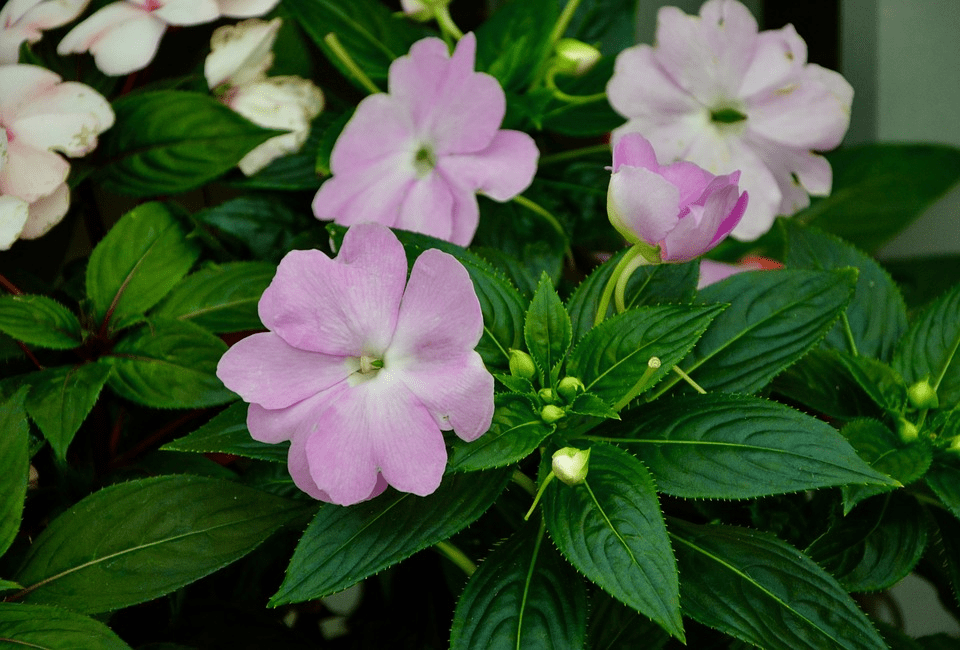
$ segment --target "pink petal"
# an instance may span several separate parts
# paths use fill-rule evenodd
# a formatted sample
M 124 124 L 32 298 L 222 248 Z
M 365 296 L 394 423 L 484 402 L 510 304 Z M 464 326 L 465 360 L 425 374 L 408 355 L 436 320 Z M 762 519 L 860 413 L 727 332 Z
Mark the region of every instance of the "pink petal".
M 654 149 L 650 142 L 639 133 L 627 133 L 615 141 L 613 152 L 613 172 L 617 172 L 624 165 L 646 169 L 655 172 L 659 172 L 660 168 Z
M 438 166 L 449 177 L 455 179 L 458 184 L 483 193 L 497 201 L 506 201 L 521 193 L 530 185 L 536 172 L 539 152 L 532 138 L 525 133 L 509 130 L 499 130 L 487 148 L 474 154 L 450 155 L 442 156 L 438 162 Z
M 758 270 L 762 268 L 760 262 L 745 262 L 738 264 L 731 264 L 723 263 L 708 259 L 700 259 L 699 279 L 697 288 L 699 290 L 723 280 L 735 274 L 751 270 Z
M 624 49 L 616 58 L 614 73 L 606 88 L 609 104 L 620 114 L 629 118 L 647 117 L 670 122 L 685 115 L 705 111 L 704 107 L 690 94 L 679 87 L 669 75 L 661 68 L 654 55 L 654 49 L 646 44 Z M 646 128 L 634 128 L 648 136 Z
M 267 409 L 284 408 L 301 401 L 342 381 L 359 368 L 358 359 L 306 351 L 291 347 L 276 334 L 269 332 L 250 335 L 235 344 L 223 355 L 218 365 L 217 375 L 229 389 L 240 395 L 245 401 L 258 404 Z
M 20 236 L 24 225 L 29 217 L 29 205 L 23 200 L 13 196 L 0 196 L 0 251 L 8 250 Z
M 247 18 L 261 16 L 274 8 L 279 2 L 279 0 L 216 0 L 220 10 L 221 15 L 233 18 Z
M 247 426 L 252 437 L 256 440 L 271 444 L 294 439 L 297 435 L 310 436 L 316 431 L 317 423 L 322 415 L 331 404 L 341 398 L 344 392 L 350 389 L 348 382 L 341 382 L 325 390 L 310 396 L 303 400 L 285 408 L 267 409 L 253 402 L 248 409 Z
M 679 203 L 679 191 L 675 186 L 655 172 L 638 167 L 624 166 L 612 174 L 608 191 L 608 210 L 615 227 L 630 240 L 635 242 L 637 238 L 653 246 L 658 245 L 668 233 L 676 227 L 678 219 Z
M 460 246 L 468 246 L 476 233 L 479 221 L 479 207 L 476 192 L 459 186 L 451 182 L 450 186 L 454 200 L 452 230 L 449 241 Z
M 53 192 L 32 202 L 29 207 L 29 216 L 19 236 L 23 239 L 35 239 L 45 234 L 60 222 L 68 211 L 70 199 L 70 193 L 68 185 L 64 181 Z
M 22 104 L 11 126 L 20 140 L 39 150 L 60 151 L 71 157 L 84 156 L 97 146 L 97 135 L 114 124 L 114 113 L 105 98 L 86 85 L 74 82 L 65 82 Z
M 178 25 L 182 26 L 202 24 L 214 21 L 220 16 L 219 9 L 215 0 L 166 0 L 162 6 L 151 13 L 156 17 L 171 25 Z
M 769 30 L 758 33 L 755 54 L 738 93 L 739 96 L 748 100 L 752 95 L 784 87 L 802 71 L 807 59 L 807 46 L 791 24 L 777 30 Z
M 338 356 L 378 355 L 384 353 L 392 338 L 406 277 L 407 264 L 403 247 L 389 229 L 377 224 L 360 224 L 347 230 L 339 255 L 333 261 L 317 250 L 292 251 L 281 261 L 274 279 L 261 298 L 258 311 L 264 324 L 293 347 Z
M 337 139 L 331 154 L 331 170 L 335 176 L 371 167 L 381 162 L 383 158 L 402 154 L 402 159 L 412 172 L 414 159 L 420 144 L 414 139 L 413 126 L 400 104 L 391 96 L 384 94 L 375 94 L 363 99 Z
M 53 72 L 39 66 L 22 64 L 14 65 L 0 66 L 0 123 L 7 125 L 13 120 L 19 111 L 21 106 L 41 94 L 46 92 L 60 82 L 61 78 Z
M 416 180 L 416 173 L 405 154 L 396 154 L 385 158 L 363 169 L 336 174 L 323 183 L 314 198 L 312 206 L 314 214 L 320 220 L 333 220 L 339 224 L 349 226 L 360 223 L 372 222 L 394 227 L 399 217 L 400 206 Z
M 680 219 L 676 228 L 668 233 L 663 243 L 662 259 L 679 262 L 694 259 L 714 246 L 727 234 L 740 219 L 747 204 L 746 195 L 740 196 L 736 185 L 731 185 L 712 193 L 704 206 L 696 205 L 689 206 L 690 213 Z M 721 234 L 722 229 L 726 231 Z
M 306 449 L 306 444 L 309 436 L 305 435 L 293 437 L 288 453 L 288 470 L 296 486 L 313 498 L 319 500 L 327 502 L 331 501 L 329 494 L 318 487 L 311 474 Z
M 426 177 L 413 182 L 401 205 L 398 217 L 394 225 L 398 228 L 424 234 L 449 241 L 452 233 L 454 199 L 447 182 L 439 173 L 431 173 Z
M 30 203 L 54 192 L 67 178 L 70 166 L 62 157 L 52 152 L 36 149 L 15 138 L 7 147 L 8 161 L 0 173 L 0 193 L 16 196 Z
M 65 25 L 79 16 L 86 8 L 91 0 L 59 0 L 38 2 L 37 0 L 9 0 L 8 4 L 0 14 L 0 24 L 3 24 L 3 19 L 8 9 L 12 12 L 10 16 L 19 22 L 21 26 L 27 25 L 32 29 L 39 31 L 44 31 Z

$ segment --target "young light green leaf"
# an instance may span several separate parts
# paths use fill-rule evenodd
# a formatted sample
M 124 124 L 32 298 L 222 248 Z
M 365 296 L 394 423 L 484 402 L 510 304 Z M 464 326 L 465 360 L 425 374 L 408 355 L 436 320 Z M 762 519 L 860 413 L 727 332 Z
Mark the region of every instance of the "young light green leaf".
M 0 331 L 29 345 L 52 349 L 71 349 L 81 345 L 83 338 L 83 333 L 79 320 L 71 311 L 53 299 L 40 295 L 0 295 Z
M 541 385 L 546 386 L 552 385 L 551 370 L 563 360 L 570 345 L 572 337 L 570 318 L 558 296 L 548 276 L 544 273 L 541 277 L 538 287 L 525 317 L 524 336 L 528 351 L 538 366 Z
M 589 579 L 614 597 L 652 619 L 668 632 L 682 641 L 684 637 L 680 608 L 677 568 L 664 523 L 652 477 L 640 462 L 628 453 L 610 445 L 599 443 L 590 447 L 589 472 L 583 484 L 572 487 L 555 480 L 544 490 L 543 503 L 544 519 L 551 538 L 568 561 Z
M 179 193 L 201 186 L 230 170 L 250 151 L 268 139 L 283 133 L 256 125 L 207 94 L 174 90 L 159 90 L 124 95 L 112 103 L 117 123 L 102 139 L 101 145 L 106 163 L 99 173 L 105 188 L 112 192 L 139 197 L 147 197 Z
M 251 437 L 246 424 L 248 404 L 241 402 L 236 402 L 228 407 L 204 425 L 192 433 L 161 446 L 161 450 L 204 453 L 223 453 L 286 464 L 289 443 L 268 444 L 257 441 Z
M 78 366 L 64 366 L 45 369 L 29 375 L 31 390 L 26 402 L 27 411 L 51 446 L 56 456 L 61 460 L 65 459 L 68 446 L 97 401 L 99 395 L 110 374 L 110 367 L 99 363 L 86 363 Z
M 56 607 L 41 605 L 14 603 L 0 603 L 0 640 L 5 647 L 32 648 L 47 650 L 132 650 L 125 642 L 103 623 L 83 615 Z
M 451 649 L 503 648 L 583 648 L 586 640 L 587 596 L 585 583 L 558 554 L 552 545 L 543 539 L 543 527 L 528 524 L 495 549 L 472 576 L 458 602 L 452 624 L 450 644 Z
M 731 526 L 715 525 L 700 526 L 671 518 L 670 531 L 682 575 L 681 594 L 685 615 L 734 637 L 770 650 L 796 650 L 800 648 L 835 648 L 849 650 L 886 650 L 886 645 L 865 615 L 837 582 L 798 550 L 768 534 Z
M 156 598 L 215 571 L 252 551 L 278 528 L 303 517 L 315 505 L 284 499 L 228 481 L 178 474 L 118 484 L 93 493 L 54 520 L 34 542 L 16 579 L 26 587 L 20 595 L 25 602 L 57 605 L 85 613 L 109 611 Z
M 928 377 L 938 395 L 941 408 L 947 409 L 960 404 L 960 285 L 957 285 L 945 295 L 924 310 L 912 323 L 898 345 L 893 358 L 893 367 L 899 371 L 908 385 Z
M 276 266 L 270 263 L 252 262 L 236 262 L 211 266 L 185 277 L 151 313 L 151 318 L 187 320 L 215 333 L 224 333 L 263 328 L 258 314 L 257 307 L 260 297 L 276 273 Z
M 123 216 L 92 252 L 86 271 L 86 289 L 93 308 L 92 316 L 97 324 L 105 324 L 110 331 L 116 331 L 140 320 L 143 314 L 163 298 L 189 270 L 199 255 L 199 245 L 189 240 L 167 205 L 154 202 L 138 206 Z
M 198 326 L 185 321 L 155 321 L 130 332 L 115 345 L 113 351 L 98 361 L 115 369 L 109 380 L 110 387 L 121 396 L 136 403 L 159 408 L 198 408 L 223 404 L 236 399 L 236 395 L 224 387 L 216 375 L 217 363 L 228 347 L 222 340 Z
M 20 526 L 27 486 L 29 465 L 29 427 L 25 413 L 24 401 L 28 389 L 24 385 L 14 395 L 0 404 L 0 555 L 6 552 L 16 536 Z
M 780 404 L 751 396 L 717 393 L 705 395 L 693 395 L 658 401 L 633 411 L 627 421 L 606 423 L 600 433 L 629 448 L 653 472 L 659 490 L 675 497 L 741 499 L 847 484 L 899 485 L 896 481 L 874 470 L 861 459 L 837 431 L 822 421 Z
M 539 414 L 532 406 L 528 397 L 514 394 L 500 394 L 495 396 L 496 408 L 490 430 L 472 442 L 466 442 L 455 436 L 451 436 L 448 443 L 449 454 L 448 471 L 465 472 L 505 466 L 516 462 L 531 454 L 552 431 L 554 427 L 543 422 Z
M 374 499 L 348 507 L 324 505 L 304 533 L 287 568 L 286 577 L 278 592 L 270 600 L 271 606 L 316 599 L 339 591 L 436 543 L 447 539 L 473 522 L 489 508 L 503 490 L 510 472 L 502 469 L 476 473 L 447 475 L 434 493 L 425 497 L 391 491 Z

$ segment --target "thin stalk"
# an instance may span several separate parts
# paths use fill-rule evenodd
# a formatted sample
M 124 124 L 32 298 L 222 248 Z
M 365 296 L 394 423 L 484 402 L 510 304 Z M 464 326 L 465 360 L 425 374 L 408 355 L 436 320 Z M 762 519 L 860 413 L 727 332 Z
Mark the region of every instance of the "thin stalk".
M 679 376 L 691 386 L 699 393 L 704 395 L 708 392 L 700 386 L 686 373 L 678 367 L 674 365 L 673 369 Z
M 335 33 L 329 33 L 323 38 L 324 42 L 341 62 L 361 85 L 372 94 L 376 94 L 382 92 L 363 71 L 342 45 Z
M 473 575 L 477 568 L 476 564 L 462 551 L 454 545 L 448 541 L 440 541 L 434 545 L 436 550 L 462 570 L 468 577 Z
M 463 33 L 454 22 L 450 13 L 447 5 L 441 3 L 434 6 L 434 16 L 439 27 L 446 40 L 448 35 L 457 40 L 463 37 Z
M 627 252 L 614 269 L 614 270 L 604 289 L 599 302 L 597 313 L 595 317 L 594 326 L 598 325 L 605 319 L 607 310 L 614 292 L 616 285 L 624 271 L 633 261 L 636 257 L 641 255 L 641 249 L 636 246 L 632 246 Z
M 574 256 L 570 247 L 567 235 L 559 221 L 548 211 L 540 205 L 521 195 L 517 195 L 512 200 L 516 203 L 536 214 L 545 220 L 560 236 L 564 243 L 566 258 L 573 264 L 575 264 Z

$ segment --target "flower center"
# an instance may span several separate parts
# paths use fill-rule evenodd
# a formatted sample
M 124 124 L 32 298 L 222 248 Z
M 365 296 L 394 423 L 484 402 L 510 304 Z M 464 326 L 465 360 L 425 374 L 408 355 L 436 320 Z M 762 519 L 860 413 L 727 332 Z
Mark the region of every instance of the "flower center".
M 147 11 L 152 12 L 162 7 L 163 5 L 161 0 L 146 0 L 144 7 Z
M 733 108 L 728 107 L 711 111 L 711 121 L 721 124 L 734 124 L 738 122 L 746 120 L 747 116 L 743 113 Z
M 363 354 L 359 358 L 354 357 L 352 362 L 360 364 L 354 367 L 358 368 L 348 376 L 347 380 L 350 387 L 353 387 L 371 380 L 375 378 L 384 365 L 383 359 L 370 355 Z
M 414 167 L 418 178 L 423 178 L 430 174 L 434 168 L 437 162 L 434 152 L 428 146 L 424 145 L 416 152 L 414 159 Z

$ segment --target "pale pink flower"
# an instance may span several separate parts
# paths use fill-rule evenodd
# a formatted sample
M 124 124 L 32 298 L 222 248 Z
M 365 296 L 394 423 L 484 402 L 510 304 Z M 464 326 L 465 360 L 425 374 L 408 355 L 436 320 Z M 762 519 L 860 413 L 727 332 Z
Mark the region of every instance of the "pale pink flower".
M 744 188 L 750 192 L 750 207 L 732 236 L 750 241 L 767 231 L 778 214 L 791 214 L 809 205 L 809 195 L 828 195 L 833 179 L 829 162 L 814 152 L 832 149 L 839 144 L 849 125 L 853 88 L 837 73 L 807 62 L 806 46 L 792 26 L 758 33 L 757 23 L 744 6 L 734 0 L 710 0 L 701 7 L 700 16 L 688 16 L 675 7 L 660 8 L 655 46 L 641 45 L 621 51 L 606 92 L 613 109 L 630 120 L 614 132 L 614 140 L 629 132 L 643 133 L 664 161 L 689 160 L 718 175 L 741 169 Z
M 18 63 L 20 45 L 24 42 L 37 43 L 42 37 L 42 32 L 65 25 L 79 16 L 86 8 L 91 0 L 8 0 L 0 11 L 0 65 Z
M 465 246 L 469 244 L 478 226 L 479 210 L 475 193 L 480 192 L 499 202 L 509 200 L 528 187 L 535 173 L 539 153 L 531 137 L 523 132 L 499 129 L 507 107 L 503 90 L 492 76 L 474 71 L 476 40 L 472 33 L 462 37 L 451 57 L 444 42 L 434 37 L 415 42 L 408 55 L 395 59 L 389 70 L 389 94 L 375 94 L 362 100 L 334 146 L 331 157 L 332 177 L 322 185 L 313 202 L 313 213 L 321 220 L 331 219 L 342 225 L 373 222 L 422 233 Z
M 62 82 L 57 74 L 38 66 L 13 64 L 0 67 L 0 142 L 4 143 L 5 152 L 0 157 L 0 232 L 0 250 L 9 248 L 17 238 L 37 238 L 62 220 L 69 206 L 69 192 L 66 181 L 71 166 L 59 153 L 72 157 L 84 156 L 96 147 L 98 135 L 113 125 L 115 115 L 106 99 L 87 85 L 74 82 Z M 23 210 L 24 203 L 28 207 L 26 219 Z
M 275 7 L 280 0 L 126 0 L 106 5 L 71 30 L 59 43 L 57 51 L 60 55 L 89 52 L 93 55 L 97 67 L 106 74 L 115 76 L 129 73 L 146 67 L 155 56 L 161 39 L 169 25 L 186 26 L 212 22 L 222 17 L 244 18 L 262 15 Z
M 217 373 L 225 385 L 250 403 L 247 424 L 253 438 L 270 444 L 290 440 L 288 468 L 298 487 L 317 499 L 348 505 L 376 496 L 388 485 L 422 496 L 432 493 L 438 486 L 448 460 L 442 431 L 452 429 L 462 440 L 474 440 L 489 429 L 493 412 L 493 379 L 474 350 L 484 330 L 480 308 L 469 274 L 455 258 L 434 248 L 423 252 L 413 266 L 408 283 L 406 254 L 394 234 L 379 224 L 360 224 L 348 230 L 335 260 L 316 250 L 292 251 L 281 261 L 276 276 L 261 298 L 258 312 L 269 332 L 255 334 L 236 343 L 221 359 Z
M 608 213 L 612 224 L 631 243 L 643 242 L 658 249 L 661 261 L 685 261 L 695 258 L 714 247 L 734 229 L 743 216 L 748 204 L 748 194 L 738 190 L 739 170 L 727 175 L 715 176 L 692 163 L 682 161 L 661 167 L 650 143 L 638 134 L 632 133 L 622 136 L 613 149 L 613 170 L 608 191 Z

